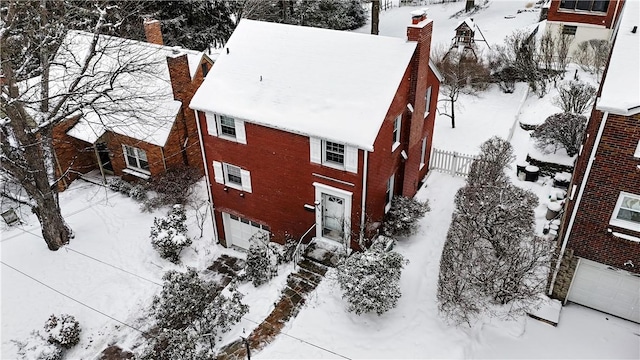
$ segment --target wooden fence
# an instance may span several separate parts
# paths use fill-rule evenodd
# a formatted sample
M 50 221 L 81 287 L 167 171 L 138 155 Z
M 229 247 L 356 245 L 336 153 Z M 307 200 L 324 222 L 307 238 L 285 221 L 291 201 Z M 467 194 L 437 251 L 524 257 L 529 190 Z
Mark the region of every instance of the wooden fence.
M 454 151 L 447 151 L 434 148 L 433 147 L 430 159 L 429 170 L 437 170 L 457 176 L 467 176 L 470 170 L 471 164 L 478 156 L 458 153 Z

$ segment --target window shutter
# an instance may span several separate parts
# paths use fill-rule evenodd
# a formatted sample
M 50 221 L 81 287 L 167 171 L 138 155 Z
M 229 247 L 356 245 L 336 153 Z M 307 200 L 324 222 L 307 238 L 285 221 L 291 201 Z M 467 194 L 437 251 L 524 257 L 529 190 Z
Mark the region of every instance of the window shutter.
M 239 143 L 246 144 L 246 134 L 245 130 L 244 121 L 243 120 L 235 119 L 236 139 Z
M 218 136 L 216 121 L 216 117 L 213 113 L 209 113 L 205 112 L 204 114 L 206 119 L 207 129 L 209 135 L 214 136 Z
M 359 172 L 358 171 L 358 148 L 352 146 L 346 145 L 345 148 L 346 157 L 345 160 L 345 169 L 350 172 L 355 173 Z
M 310 161 L 313 163 L 321 163 L 321 161 L 322 155 L 321 157 L 322 150 L 321 148 L 322 144 L 321 140 L 318 138 L 310 137 Z
M 123 153 L 126 165 L 129 166 L 130 166 L 127 154 L 127 150 L 125 145 L 123 143 L 122 145 Z
M 250 172 L 246 170 L 241 170 L 241 175 L 242 187 L 244 191 L 251 193 L 252 191 L 251 181 L 250 176 Z
M 213 161 L 214 177 L 216 182 L 222 184 L 224 184 L 224 176 L 223 172 L 222 163 L 215 161 Z

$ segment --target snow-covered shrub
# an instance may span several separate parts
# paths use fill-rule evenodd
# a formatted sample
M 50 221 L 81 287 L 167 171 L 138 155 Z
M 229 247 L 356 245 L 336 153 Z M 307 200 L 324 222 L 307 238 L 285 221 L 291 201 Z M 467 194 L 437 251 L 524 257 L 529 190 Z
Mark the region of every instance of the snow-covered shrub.
M 348 303 L 347 309 L 358 314 L 374 312 L 380 315 L 396 306 L 401 294 L 399 283 L 403 266 L 409 262 L 400 254 L 393 251 L 385 251 L 383 242 L 375 242 L 372 246 L 363 252 L 355 252 L 350 256 L 340 261 L 337 268 L 338 272 L 337 279 L 343 293 L 342 297 L 346 299 Z
M 214 282 L 203 280 L 193 268 L 188 268 L 186 272 L 170 271 L 163 276 L 164 283 L 162 293 L 154 298 L 151 311 L 153 313 L 156 325 L 160 331 L 160 335 L 152 338 L 150 343 L 141 356 L 142 359 L 169 360 L 180 358 L 203 359 L 215 359 L 214 346 L 222 334 L 228 332 L 248 311 L 248 306 L 242 303 L 242 294 L 238 292 L 234 283 L 224 293 L 219 293 L 218 285 Z
M 257 287 L 269 281 L 276 274 L 278 258 L 276 253 L 270 245 L 269 238 L 267 234 L 259 232 L 253 235 L 250 241 L 251 244 L 247 256 L 245 271 L 246 277 Z
M 162 206 L 176 204 L 185 204 L 189 202 L 189 198 L 193 191 L 192 185 L 200 179 L 201 175 L 198 170 L 185 166 L 170 169 L 163 173 L 152 177 L 148 184 L 148 188 L 156 193 L 156 196 L 148 199 L 144 202 L 143 210 L 150 211 Z
M 79 323 L 74 316 L 66 314 L 62 314 L 58 317 L 52 314 L 45 323 L 44 328 L 48 336 L 48 341 L 52 343 L 68 349 L 76 345 L 80 341 L 79 337 L 81 329 Z
M 133 186 L 132 186 L 128 194 L 130 197 L 137 201 L 141 201 L 141 202 L 147 199 L 147 193 L 145 185 L 137 184 Z
M 565 148 L 568 156 L 575 156 L 580 148 L 587 125 L 587 120 L 585 116 L 568 113 L 558 113 L 548 117 L 545 122 L 536 128 L 530 136 L 536 140 L 536 145 L 541 151 L 550 152 L 549 147 L 553 147 L 554 151 L 559 146 Z
M 18 349 L 17 353 L 20 360 L 58 360 L 62 359 L 62 348 L 56 344 L 50 342 L 42 336 L 40 332 L 36 331 L 32 331 L 29 337 L 24 341 L 13 341 Z
M 412 235 L 417 231 L 418 225 L 418 220 L 421 218 L 430 210 L 428 202 L 422 202 L 415 199 L 401 196 L 397 196 L 392 199 L 391 207 L 385 216 L 383 223 L 383 234 L 390 236 L 397 236 L 404 237 Z
M 483 143 L 480 147 L 480 153 L 475 161 L 472 162 L 467 180 L 467 184 L 471 186 L 478 185 L 494 185 L 498 186 L 510 182 L 505 170 L 509 165 L 515 159 L 512 146 L 509 142 L 496 136 L 494 136 Z
M 159 252 L 162 257 L 178 264 L 181 251 L 192 243 L 191 239 L 187 236 L 186 217 L 184 208 L 180 205 L 174 205 L 167 217 L 154 218 L 154 223 L 152 227 L 150 236 L 153 247 Z
M 558 86 L 558 90 L 559 94 L 552 100 L 553 104 L 559 107 L 564 113 L 583 114 L 592 104 L 596 95 L 596 88 L 588 84 L 578 81 L 572 80 Z
M 129 192 L 131 191 L 132 185 L 126 181 L 121 179 L 122 178 L 113 178 L 108 181 L 107 185 L 111 190 L 119 192 L 129 196 Z

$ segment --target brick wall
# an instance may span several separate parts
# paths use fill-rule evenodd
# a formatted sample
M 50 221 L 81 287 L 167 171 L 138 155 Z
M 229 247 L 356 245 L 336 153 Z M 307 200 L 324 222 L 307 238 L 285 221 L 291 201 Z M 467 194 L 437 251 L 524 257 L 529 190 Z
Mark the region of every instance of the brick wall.
M 80 175 L 77 173 L 85 173 L 98 168 L 93 145 L 67 135 L 66 132 L 76 124 L 79 119 L 75 118 L 64 121 L 56 125 L 53 130 L 53 145 L 57 162 L 55 170 L 56 177 L 59 178 L 64 174 L 66 174 L 58 184 L 58 191 L 64 191 L 70 182 L 76 179 Z
M 617 8 L 617 14 L 616 11 L 616 7 L 618 0 L 613 0 L 609 1 L 609 5 L 606 13 L 597 12 L 581 11 L 563 9 L 559 8 L 560 0 L 553 0 L 549 8 L 547 17 L 548 21 L 565 22 L 571 22 L 603 26 L 607 28 L 612 28 L 615 21 L 619 16 L 625 0 L 619 0 L 620 3 Z

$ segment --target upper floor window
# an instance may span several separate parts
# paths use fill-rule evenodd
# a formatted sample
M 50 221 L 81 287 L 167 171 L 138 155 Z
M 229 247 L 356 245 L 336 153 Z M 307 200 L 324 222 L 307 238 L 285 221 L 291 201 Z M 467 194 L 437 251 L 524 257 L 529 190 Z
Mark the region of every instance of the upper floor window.
M 234 141 L 239 143 L 246 144 L 246 137 L 244 121 L 229 116 L 210 113 L 205 113 L 205 115 L 207 126 L 207 131 L 209 135 L 219 137 L 227 140 Z
M 202 73 L 203 73 L 203 77 L 206 77 L 208 73 L 209 69 L 209 64 L 205 62 L 204 61 L 201 65 Z
M 401 125 L 402 115 L 399 115 L 395 118 L 394 123 L 392 145 L 392 152 L 396 150 L 399 147 L 401 138 Z
M 602 12 L 606 12 L 609 4 L 609 0 L 561 0 L 559 6 L 561 9 L 576 10 L 587 11 Z
M 421 158 L 419 168 L 421 169 L 424 167 L 426 158 L 427 141 L 427 137 L 425 137 L 422 139 Z
M 213 161 L 213 165 L 215 182 L 225 185 L 232 188 L 248 192 L 252 192 L 250 172 L 232 164 L 224 163 Z
M 432 88 L 433 87 L 429 86 L 425 94 L 425 110 L 424 114 L 425 118 L 426 118 L 430 111 L 431 102 Z
M 144 150 L 126 145 L 123 145 L 124 154 L 127 167 L 136 169 L 137 170 L 141 170 L 146 173 L 149 173 L 149 165 L 146 153 Z
M 386 185 L 385 202 L 385 213 L 389 211 L 390 210 L 393 197 L 394 187 L 395 178 L 395 174 L 393 174 L 388 180 Z
M 358 149 L 352 146 L 341 143 L 310 137 L 310 158 L 311 162 L 321 164 L 330 167 L 345 170 L 350 172 L 357 173 L 358 165 Z
M 620 194 L 610 221 L 611 225 L 617 226 L 640 232 L 640 195 L 630 194 L 632 193 L 621 192 Z

